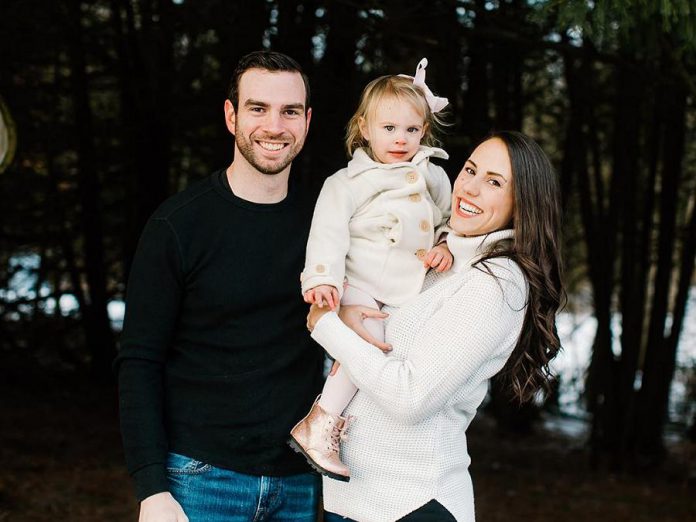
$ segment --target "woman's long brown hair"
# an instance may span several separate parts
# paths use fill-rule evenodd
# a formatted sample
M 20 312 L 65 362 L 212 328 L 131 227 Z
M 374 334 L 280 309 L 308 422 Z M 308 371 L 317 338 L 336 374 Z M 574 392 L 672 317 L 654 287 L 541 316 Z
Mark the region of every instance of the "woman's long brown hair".
M 511 131 L 495 131 L 485 140 L 498 138 L 506 144 L 512 168 L 514 199 L 513 223 L 514 233 L 513 239 L 496 242 L 491 248 L 475 265 L 486 266 L 486 261 L 499 257 L 506 257 L 516 261 L 527 279 L 529 290 L 522 331 L 514 349 L 499 376 L 521 403 L 532 399 L 539 390 L 549 393 L 552 385 L 549 364 L 561 348 L 555 321 L 556 315 L 565 298 L 562 282 L 562 262 L 560 248 L 561 226 L 560 195 L 556 176 L 548 158 L 536 142 L 522 133 Z

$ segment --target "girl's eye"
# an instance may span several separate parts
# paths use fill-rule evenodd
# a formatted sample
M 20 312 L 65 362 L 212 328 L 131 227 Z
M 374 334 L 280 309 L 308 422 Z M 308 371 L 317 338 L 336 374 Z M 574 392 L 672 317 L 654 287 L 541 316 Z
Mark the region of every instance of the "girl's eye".
M 409 133 L 417 133 L 419 132 L 419 128 L 417 127 L 409 127 L 408 130 Z
M 386 131 L 391 132 L 393 131 L 395 127 L 392 125 L 386 125 L 384 128 Z

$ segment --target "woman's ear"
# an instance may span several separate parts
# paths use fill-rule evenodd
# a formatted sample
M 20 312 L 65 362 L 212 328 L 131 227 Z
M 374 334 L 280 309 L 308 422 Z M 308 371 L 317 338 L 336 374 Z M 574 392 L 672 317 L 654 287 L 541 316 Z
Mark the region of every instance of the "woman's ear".
M 365 140 L 369 143 L 369 129 L 365 117 L 361 116 L 358 119 L 358 127 L 363 138 Z

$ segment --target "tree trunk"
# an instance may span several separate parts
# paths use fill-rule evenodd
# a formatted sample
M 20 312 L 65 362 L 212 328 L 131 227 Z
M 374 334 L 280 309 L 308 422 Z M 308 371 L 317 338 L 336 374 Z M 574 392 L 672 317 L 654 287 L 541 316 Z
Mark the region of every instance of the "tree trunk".
M 358 93 L 364 86 L 355 83 L 355 57 L 359 23 L 356 9 L 352 6 L 342 3 L 334 2 L 329 5 L 325 15 L 329 29 L 326 41 L 325 53 L 316 69 L 314 85 L 314 116 L 308 145 L 311 153 L 311 167 L 304 172 L 306 179 L 317 193 L 326 177 L 330 175 L 338 168 L 345 166 L 345 161 L 336 162 L 336 158 L 345 158 L 344 140 L 346 124 L 357 107 Z M 351 103 L 337 103 L 337 100 L 351 100 Z
M 172 54 L 173 36 L 171 6 L 168 2 L 156 3 L 146 0 L 138 1 L 139 24 L 136 23 L 132 0 L 112 0 L 112 20 L 115 29 L 119 71 L 124 150 L 126 150 L 124 170 L 128 175 L 128 190 L 127 203 L 130 208 L 125 244 L 126 276 L 141 232 L 148 218 L 169 193 L 169 176 L 171 156 Z
M 492 123 L 490 116 L 490 103 L 489 94 L 490 90 L 489 71 L 490 53 L 488 44 L 484 38 L 474 38 L 469 39 L 467 52 L 468 64 L 466 70 L 467 86 L 464 98 L 464 106 L 470 116 L 467 120 L 463 130 L 469 139 L 471 145 L 475 144 L 490 132 Z M 485 30 L 488 26 L 486 4 L 485 0 L 475 0 L 476 28 Z
M 651 466 L 659 463 L 664 455 L 663 431 L 667 416 L 670 384 L 674 373 L 676 353 L 676 343 L 669 343 L 665 338 L 665 320 L 667 315 L 672 276 L 672 266 L 675 246 L 676 204 L 681 175 L 685 136 L 686 90 L 680 85 L 667 84 L 662 91 L 664 126 L 664 136 L 661 166 L 660 221 L 658 247 L 658 257 L 648 335 L 647 350 L 644 363 L 642 384 L 638 399 L 639 413 L 637 420 L 637 449 L 641 466 Z
M 494 127 L 500 129 L 521 130 L 523 117 L 522 80 L 522 72 L 525 56 L 530 50 L 520 44 L 514 45 L 506 42 L 502 42 L 495 46 L 492 55 L 491 73 L 494 107 Z M 526 21 L 526 6 L 517 0 L 511 2 L 501 2 L 495 18 L 502 24 L 517 24 L 522 27 Z
M 612 349 L 611 312 L 611 301 L 613 290 L 613 257 L 607 247 L 615 237 L 615 232 L 608 222 L 603 197 L 603 190 L 596 165 L 591 169 L 588 159 L 591 143 L 584 130 L 589 134 L 595 133 L 596 124 L 591 112 L 593 91 L 591 66 L 588 58 L 581 58 L 579 65 L 575 66 L 575 59 L 565 56 L 565 72 L 571 111 L 566 142 L 570 148 L 565 152 L 569 155 L 563 162 L 564 168 L 571 170 L 573 175 L 564 172 L 564 177 L 576 179 L 579 189 L 581 217 L 585 234 L 588 259 L 588 272 L 593 291 L 593 298 L 597 328 L 586 383 L 586 398 L 589 412 L 593 415 L 590 442 L 593 465 L 599 465 L 602 459 L 608 455 L 614 458 L 618 444 L 615 425 L 617 408 L 615 388 L 617 365 Z
M 646 186 L 647 181 L 639 163 L 640 153 L 641 103 L 645 92 L 643 80 L 635 69 L 619 65 L 616 82 L 613 154 L 613 174 L 622 181 L 616 188 L 619 192 L 618 197 L 623 200 L 623 211 L 621 217 L 621 275 L 619 291 L 619 304 L 622 319 L 621 354 L 619 365 L 618 398 L 620 430 L 620 466 L 632 461 L 631 435 L 635 413 L 635 394 L 634 387 L 642 343 L 648 264 L 637 261 L 648 257 L 644 254 L 648 246 L 641 243 L 641 226 L 650 226 L 652 209 L 643 207 L 637 213 L 637 199 L 647 190 L 652 190 L 652 186 Z M 629 191 L 629 180 L 634 189 Z
M 114 340 L 107 311 L 106 272 L 104 253 L 100 198 L 100 186 L 94 142 L 93 120 L 90 105 L 84 46 L 82 39 L 81 4 L 78 0 L 68 0 L 67 30 L 71 75 L 71 84 L 75 116 L 76 133 L 78 142 L 78 163 L 77 168 L 79 197 L 81 209 L 81 222 L 84 245 L 84 254 L 88 301 L 81 312 L 86 335 L 86 340 L 92 359 L 93 375 L 100 379 L 111 379 L 111 363 L 116 353 Z
M 316 31 L 316 0 L 288 0 L 278 3 L 278 21 L 277 25 L 278 33 L 274 43 L 274 48 L 289 55 L 300 63 L 307 74 L 313 78 L 313 59 L 312 55 L 313 45 L 312 39 Z

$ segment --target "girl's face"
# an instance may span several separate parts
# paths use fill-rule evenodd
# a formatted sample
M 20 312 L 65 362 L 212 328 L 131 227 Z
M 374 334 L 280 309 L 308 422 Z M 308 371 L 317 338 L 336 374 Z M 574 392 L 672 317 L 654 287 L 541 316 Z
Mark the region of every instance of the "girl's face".
M 508 150 L 504 142 L 498 138 L 492 138 L 479 145 L 473 152 L 454 183 L 450 225 L 456 234 L 464 236 L 474 236 L 481 235 L 505 228 L 510 224 L 513 216 L 514 202 L 512 170 Z
M 378 104 L 369 118 L 362 117 L 359 121 L 359 127 L 364 139 L 368 141 L 372 152 L 373 159 L 386 164 L 409 161 L 415 156 L 425 131 L 425 123 L 423 117 L 411 103 L 394 97 L 385 97 Z

